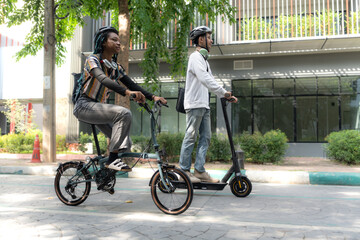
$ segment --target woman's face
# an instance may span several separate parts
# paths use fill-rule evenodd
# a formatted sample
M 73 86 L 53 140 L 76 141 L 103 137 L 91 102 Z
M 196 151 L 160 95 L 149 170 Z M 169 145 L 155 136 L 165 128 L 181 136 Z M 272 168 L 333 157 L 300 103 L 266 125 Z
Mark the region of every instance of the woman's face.
M 104 51 L 109 51 L 113 53 L 111 54 L 118 54 L 120 51 L 121 50 L 120 45 L 120 40 L 119 36 L 115 33 L 113 32 L 109 32 L 108 35 L 107 39 L 104 43 L 103 45 Z

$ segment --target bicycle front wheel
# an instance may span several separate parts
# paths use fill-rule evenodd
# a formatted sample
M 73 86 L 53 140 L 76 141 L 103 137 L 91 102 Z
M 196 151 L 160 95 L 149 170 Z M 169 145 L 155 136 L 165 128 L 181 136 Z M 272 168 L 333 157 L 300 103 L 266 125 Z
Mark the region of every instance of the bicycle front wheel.
M 56 194 L 61 201 L 66 205 L 75 206 L 80 204 L 86 200 L 90 192 L 91 186 L 91 181 L 90 183 L 91 177 L 87 170 L 81 170 L 81 163 L 69 162 L 62 165 L 58 170 L 55 178 L 54 185 Z
M 155 172 L 153 179 L 151 183 L 151 192 L 152 198 L 156 206 L 163 212 L 167 214 L 175 215 L 180 214 L 184 212 L 188 209 L 191 204 L 193 196 L 193 187 L 191 182 L 189 178 L 184 171 L 174 167 L 170 167 L 166 168 L 163 168 L 162 171 L 164 182 L 161 180 L 161 176 L 159 171 Z

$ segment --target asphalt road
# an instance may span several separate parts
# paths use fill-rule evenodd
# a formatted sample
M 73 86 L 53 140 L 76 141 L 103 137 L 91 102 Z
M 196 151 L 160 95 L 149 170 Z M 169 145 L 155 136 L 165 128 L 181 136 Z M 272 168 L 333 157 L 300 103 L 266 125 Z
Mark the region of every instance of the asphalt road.
M 82 204 L 76 207 L 70 207 L 65 205 L 58 200 L 53 189 L 53 177 L 3 174 L 0 178 L 0 239 L 136 239 L 360 239 L 360 187 L 342 186 L 262 184 L 253 184 L 253 192 L 247 198 L 238 198 L 232 195 L 228 186 L 222 191 L 196 191 L 191 207 L 182 215 L 174 216 L 163 214 L 152 202 L 147 180 L 134 178 L 118 179 L 114 195 L 99 192 L 93 187 L 91 196 Z

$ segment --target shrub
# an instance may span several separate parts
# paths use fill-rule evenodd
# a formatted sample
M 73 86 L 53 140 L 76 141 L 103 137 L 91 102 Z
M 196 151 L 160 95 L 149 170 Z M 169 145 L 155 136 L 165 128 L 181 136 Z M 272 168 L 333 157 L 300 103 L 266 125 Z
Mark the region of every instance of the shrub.
M 213 161 L 229 161 L 231 158 L 231 149 L 228 140 L 228 138 L 220 134 L 220 135 L 213 134 L 211 138 L 211 142 L 207 153 L 207 156 L 210 162 Z
M 3 149 L 4 147 L 4 140 L 2 136 L 0 136 L 0 149 Z
M 66 136 L 64 135 L 56 135 L 56 150 L 59 151 L 65 151 L 67 150 L 66 141 Z
M 98 133 L 97 137 L 99 142 L 100 152 L 101 154 L 105 154 L 107 150 L 107 137 L 101 132 L 99 133 Z M 92 135 L 91 137 L 93 145 L 93 150 L 95 154 L 96 152 L 96 148 L 95 141 Z
M 133 144 L 132 145 L 132 151 L 135 152 L 142 152 L 148 147 L 150 139 L 149 137 L 141 136 L 132 136 L 131 139 Z
M 328 143 L 326 148 L 327 156 L 332 159 L 336 160 L 336 161 L 348 164 L 360 164 L 360 132 L 356 130 L 342 130 L 344 131 L 334 132 L 330 133 L 325 139 Z
M 86 133 L 80 132 L 79 144 L 78 149 L 83 152 L 85 152 L 87 150 L 86 145 L 88 143 L 92 143 L 93 141 L 93 136 L 88 134 L 89 133 Z M 96 150 L 96 147 L 95 148 Z
M 10 134 L 4 135 L 0 137 L 0 147 L 4 152 L 13 153 L 32 153 L 34 148 L 34 142 L 37 134 L 39 136 L 40 150 L 42 149 L 42 132 L 39 130 L 32 130 L 26 133 Z M 57 151 L 66 151 L 67 147 L 66 148 L 65 137 L 64 135 L 57 135 L 56 138 L 56 145 Z
M 24 149 L 23 145 L 24 139 L 23 135 L 21 134 L 9 134 L 3 136 L 4 142 L 4 148 L 6 152 L 13 153 L 19 153 L 23 151 Z
M 81 132 L 80 135 L 79 141 L 79 145 L 77 147 L 80 151 L 84 152 L 87 150 L 86 145 L 88 143 L 92 143 L 93 147 L 93 152 L 97 154 L 97 151 L 94 138 L 92 134 L 89 134 Z M 98 140 L 100 149 L 100 154 L 105 154 L 107 150 L 107 139 L 105 135 L 101 132 L 100 131 L 97 135 Z
M 246 132 L 245 132 L 239 137 L 235 140 L 241 145 L 242 150 L 245 152 L 245 157 L 246 161 L 260 164 L 269 163 L 279 163 L 283 159 L 286 150 L 288 146 L 286 144 L 288 140 L 285 134 L 279 130 L 273 130 L 268 132 L 263 135 L 259 132 L 256 132 L 252 135 Z
M 165 149 L 166 157 L 168 161 L 174 162 L 178 161 L 181 149 L 182 142 L 184 137 L 184 133 L 170 133 L 165 132 L 158 134 L 157 139 L 159 146 L 160 144 L 160 149 Z
M 250 162 L 257 163 L 263 163 L 263 161 L 262 157 L 264 149 L 263 150 L 264 141 L 262 136 L 260 132 L 256 132 L 252 135 L 247 132 L 245 132 L 239 137 L 238 141 L 240 144 L 242 150 L 244 151 L 245 155 L 245 160 Z
M 265 152 L 263 158 L 264 156 L 264 162 L 278 163 L 281 162 L 284 155 L 288 146 L 287 144 L 288 140 L 285 134 L 279 130 L 273 130 L 264 134 L 264 142 L 266 151 Z

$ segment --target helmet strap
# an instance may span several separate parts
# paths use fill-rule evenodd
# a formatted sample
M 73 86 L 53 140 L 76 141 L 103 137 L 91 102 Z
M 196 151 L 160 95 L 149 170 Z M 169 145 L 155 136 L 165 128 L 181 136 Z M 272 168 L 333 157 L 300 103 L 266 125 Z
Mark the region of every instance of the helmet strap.
M 205 47 L 208 52 L 209 52 L 207 41 L 207 34 L 205 34 Z
M 207 34 L 204 35 L 205 43 L 205 48 L 204 46 L 200 46 L 199 44 L 199 46 L 204 49 L 208 51 L 206 52 L 209 52 L 207 41 Z

